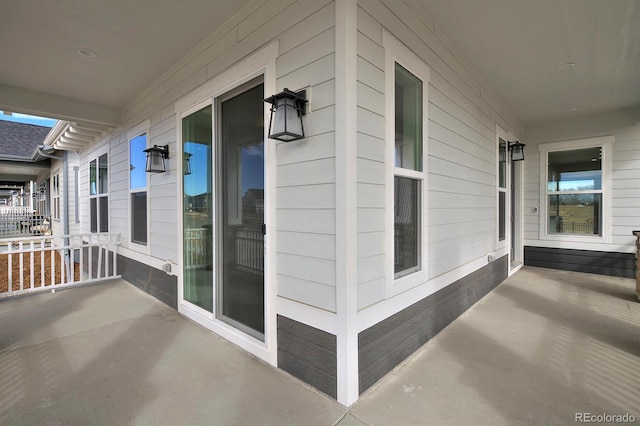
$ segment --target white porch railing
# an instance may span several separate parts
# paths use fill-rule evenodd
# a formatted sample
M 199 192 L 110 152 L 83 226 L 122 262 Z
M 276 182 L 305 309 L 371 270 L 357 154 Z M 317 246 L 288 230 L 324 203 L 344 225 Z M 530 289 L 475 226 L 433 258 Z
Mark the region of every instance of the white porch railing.
M 258 230 L 243 228 L 238 228 L 233 230 L 233 245 L 234 249 L 233 253 L 228 253 L 224 256 L 233 256 L 234 266 L 246 268 L 261 272 L 264 270 L 264 237 L 262 231 Z M 184 263 L 186 268 L 195 269 L 210 267 L 212 263 L 212 250 L 210 246 L 212 239 L 211 232 L 211 228 L 194 228 L 185 230 L 184 241 Z
M 245 229 L 236 229 L 234 234 L 235 238 L 235 249 L 236 253 L 235 262 L 236 265 L 251 269 L 260 272 L 264 271 L 264 238 L 261 230 Z
M 184 263 L 187 268 L 192 269 L 197 269 L 204 268 L 212 264 L 212 255 L 210 250 L 207 245 L 211 240 L 211 228 L 194 228 L 190 229 L 185 229 L 184 244 Z
M 117 273 L 117 248 L 120 243 L 120 235 L 107 233 L 91 234 L 87 233 L 56 237 L 50 236 L 4 239 L 0 239 L 0 298 L 42 290 L 54 289 L 85 283 L 111 279 L 120 277 Z
M 0 215 L 5 214 L 23 214 L 21 213 L 27 214 L 31 214 L 33 213 L 33 209 L 29 206 L 0 206 Z
M 34 235 L 50 234 L 51 231 L 50 220 L 42 215 L 35 215 L 30 207 L 4 206 L 0 206 L 0 238 L 20 237 Z

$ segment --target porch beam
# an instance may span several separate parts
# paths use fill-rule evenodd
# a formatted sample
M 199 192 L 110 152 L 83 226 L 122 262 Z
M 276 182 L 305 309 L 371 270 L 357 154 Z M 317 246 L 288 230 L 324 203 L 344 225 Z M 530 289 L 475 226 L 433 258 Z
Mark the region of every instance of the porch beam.
M 38 162 L 34 162 L 27 160 L 18 159 L 14 160 L 6 159 L 0 159 L 0 168 L 15 167 L 23 169 L 30 169 L 45 170 L 50 167 L 50 162 L 48 159 Z
M 117 127 L 121 122 L 121 108 L 52 94 L 18 87 L 0 84 L 0 110 L 5 111 L 17 112 L 69 121 L 77 121 L 111 127 Z

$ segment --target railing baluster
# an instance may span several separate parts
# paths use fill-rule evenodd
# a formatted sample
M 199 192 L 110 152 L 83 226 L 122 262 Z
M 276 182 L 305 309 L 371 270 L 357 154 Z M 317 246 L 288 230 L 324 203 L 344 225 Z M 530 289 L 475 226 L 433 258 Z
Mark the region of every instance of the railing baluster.
M 24 288 L 24 267 L 23 262 L 24 258 L 23 243 L 21 240 L 19 243 L 19 252 L 20 250 L 19 257 L 19 261 L 20 281 L 20 286 L 19 290 L 22 291 Z
M 89 244 L 87 249 L 88 251 L 89 263 L 88 261 L 89 271 L 89 279 L 93 279 L 93 252 L 92 247 L 93 249 L 92 241 L 92 237 L 90 234 L 89 239 Z
M 69 261 L 71 278 L 70 282 L 74 283 L 76 282 L 75 275 L 75 251 L 73 248 L 73 244 L 71 238 L 69 241 L 69 246 L 68 250 L 69 254 Z
M 34 249 L 34 240 L 30 241 L 30 251 L 29 255 L 30 259 L 30 288 L 33 289 L 34 287 L 34 275 L 35 269 L 34 261 L 35 256 Z
M 12 249 L 13 243 L 9 241 L 8 246 L 8 292 L 11 293 L 13 292 L 13 282 L 12 278 L 13 272 L 13 266 L 12 264 L 13 260 Z
M 45 250 L 44 251 L 45 245 L 45 241 L 44 239 L 40 241 L 40 270 L 41 272 L 40 287 L 45 287 L 45 254 L 44 256 Z
M 50 275 L 50 284 L 52 287 L 55 286 L 55 254 L 53 248 L 53 241 L 51 241 L 49 253 L 50 253 L 49 258 L 50 256 L 50 263 L 49 268 L 51 272 Z
M 113 241 L 110 246 L 111 255 L 113 259 L 113 265 L 112 276 L 116 276 L 117 274 L 117 258 L 116 253 L 114 249 L 114 246 Z

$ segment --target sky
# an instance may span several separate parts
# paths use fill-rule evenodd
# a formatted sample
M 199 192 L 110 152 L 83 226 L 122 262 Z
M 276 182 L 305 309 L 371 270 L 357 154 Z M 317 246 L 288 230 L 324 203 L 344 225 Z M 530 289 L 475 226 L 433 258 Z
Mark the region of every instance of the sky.
M 14 113 L 11 115 L 5 115 L 3 111 L 0 111 L 0 120 L 31 124 L 48 127 L 53 127 L 57 120 L 48 118 L 34 116 L 23 114 L 18 113 Z

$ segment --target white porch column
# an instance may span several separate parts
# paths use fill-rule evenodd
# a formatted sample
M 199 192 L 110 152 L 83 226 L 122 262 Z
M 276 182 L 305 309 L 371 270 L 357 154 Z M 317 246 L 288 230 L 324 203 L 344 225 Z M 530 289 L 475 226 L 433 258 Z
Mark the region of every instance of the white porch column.
M 335 0 L 335 44 L 335 109 L 336 117 L 335 134 L 336 188 L 336 288 L 337 326 L 337 400 L 347 407 L 357 400 L 359 393 L 358 368 L 357 297 L 357 123 L 357 77 L 356 73 L 357 59 L 357 0 Z

